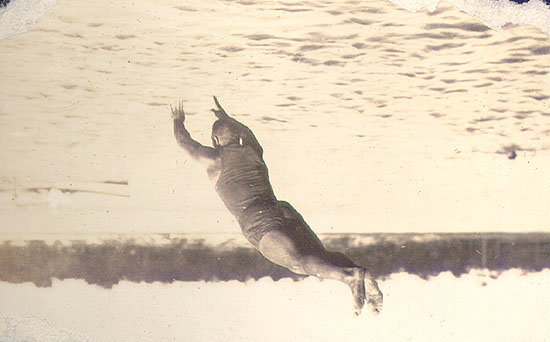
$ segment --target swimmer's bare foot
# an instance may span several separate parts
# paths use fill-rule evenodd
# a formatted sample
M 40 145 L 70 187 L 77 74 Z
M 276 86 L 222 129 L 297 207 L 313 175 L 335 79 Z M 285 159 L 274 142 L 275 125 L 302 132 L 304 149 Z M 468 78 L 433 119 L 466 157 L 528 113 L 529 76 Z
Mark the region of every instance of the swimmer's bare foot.
M 383 302 L 383 295 L 379 288 L 377 283 L 371 275 L 366 271 L 364 282 L 365 282 L 367 298 L 367 303 L 371 309 L 374 314 L 378 314 L 382 310 Z
M 353 274 L 351 280 L 349 284 L 352 294 L 354 298 L 354 313 L 357 317 L 360 314 L 365 302 L 365 284 L 364 280 L 365 276 L 365 269 L 357 267 L 353 269 Z
M 183 103 L 181 100 L 176 107 L 175 109 L 170 106 L 172 114 L 172 119 L 175 120 L 179 120 L 184 121 L 185 119 L 185 114 L 183 108 Z

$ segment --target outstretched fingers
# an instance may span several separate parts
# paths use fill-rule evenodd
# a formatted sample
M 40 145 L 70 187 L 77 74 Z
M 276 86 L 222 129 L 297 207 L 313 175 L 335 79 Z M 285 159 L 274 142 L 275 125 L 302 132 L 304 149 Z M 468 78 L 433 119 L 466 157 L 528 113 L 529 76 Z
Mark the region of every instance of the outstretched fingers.
M 185 113 L 183 107 L 183 101 L 179 101 L 179 102 L 175 107 L 175 108 L 170 105 L 172 115 L 171 115 L 173 120 L 179 120 L 184 121 L 185 119 Z M 229 116 L 221 106 L 219 102 L 215 96 L 213 97 L 214 101 L 217 108 L 215 109 L 211 109 L 212 112 L 220 119 L 230 118 L 229 117 Z
M 217 108 L 218 109 L 212 109 L 212 111 L 219 119 L 228 117 L 228 115 L 225 111 L 221 106 L 216 97 L 217 96 L 213 96 L 214 101 Z
M 179 102 L 175 109 L 170 105 L 172 115 L 172 119 L 175 120 L 179 120 L 184 121 L 185 119 L 185 114 L 183 108 L 183 101 L 179 101 Z

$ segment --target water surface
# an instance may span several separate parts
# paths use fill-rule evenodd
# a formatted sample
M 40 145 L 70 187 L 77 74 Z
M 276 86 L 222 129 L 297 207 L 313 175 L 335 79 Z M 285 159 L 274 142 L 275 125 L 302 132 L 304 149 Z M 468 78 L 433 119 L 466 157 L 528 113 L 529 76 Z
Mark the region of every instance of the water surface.
M 194 164 L 173 141 L 169 105 L 182 99 L 188 114 L 188 127 L 195 138 L 208 145 L 213 116 L 211 95 L 217 95 L 227 111 L 249 126 L 261 142 L 276 194 L 293 204 L 317 232 L 547 231 L 550 226 L 550 156 L 549 147 L 550 93 L 549 89 L 550 41 L 536 28 L 511 27 L 497 33 L 448 4 L 441 3 L 435 12 L 411 14 L 386 1 L 307 1 L 294 3 L 274 1 L 195 1 L 180 3 L 162 0 L 155 3 L 60 1 L 28 33 L 0 41 L 0 58 L 2 78 L 0 113 L 0 216 L 4 233 L 137 232 L 236 232 L 238 228 L 217 197 L 202 168 Z

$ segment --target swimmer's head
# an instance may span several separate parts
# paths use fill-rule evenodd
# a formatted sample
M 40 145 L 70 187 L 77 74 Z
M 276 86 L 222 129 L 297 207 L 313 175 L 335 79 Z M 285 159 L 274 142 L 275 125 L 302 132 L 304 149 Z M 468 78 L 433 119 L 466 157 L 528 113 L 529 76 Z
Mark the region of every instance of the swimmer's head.
M 240 131 L 235 125 L 230 122 L 226 120 L 217 120 L 212 127 L 212 141 L 215 148 L 224 147 L 233 144 L 239 144 L 240 135 Z

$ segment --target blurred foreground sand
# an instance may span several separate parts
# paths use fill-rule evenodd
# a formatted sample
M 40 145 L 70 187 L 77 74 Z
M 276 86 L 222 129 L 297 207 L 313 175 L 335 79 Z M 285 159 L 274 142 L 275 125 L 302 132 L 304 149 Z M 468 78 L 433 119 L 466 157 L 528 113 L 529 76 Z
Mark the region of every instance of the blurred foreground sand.
M 457 279 L 447 272 L 427 281 L 405 273 L 397 274 L 379 283 L 385 294 L 384 311 L 376 317 L 365 311 L 358 318 L 352 315 L 352 299 L 346 286 L 333 281 L 319 281 L 311 277 L 297 283 L 287 279 L 275 282 L 266 278 L 245 283 L 235 282 L 176 282 L 172 284 L 140 284 L 124 282 L 108 290 L 76 280 L 55 281 L 51 288 L 37 288 L 30 284 L 15 284 L 0 283 L 0 341 L 18 340 L 47 342 L 52 341 L 175 341 L 351 341 L 365 340 L 388 341 L 545 341 L 550 332 L 547 322 L 550 312 L 548 292 L 550 271 L 526 274 L 511 269 L 495 279 L 475 270 Z

